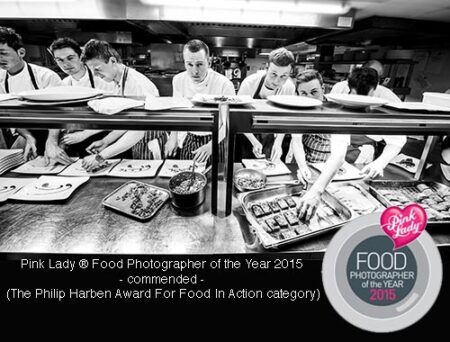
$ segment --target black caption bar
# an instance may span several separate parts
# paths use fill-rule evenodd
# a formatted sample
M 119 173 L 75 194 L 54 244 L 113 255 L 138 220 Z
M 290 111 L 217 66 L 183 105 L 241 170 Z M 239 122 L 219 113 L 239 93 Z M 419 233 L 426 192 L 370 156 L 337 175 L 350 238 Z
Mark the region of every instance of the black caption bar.
M 341 331 L 368 334 L 352 326 L 337 315 L 329 303 L 323 290 L 321 274 L 322 255 L 301 253 L 281 254 L 209 255 L 81 255 L 59 254 L 22 254 L 0 253 L 0 298 L 2 304 L 29 303 L 87 303 L 97 304 L 114 302 L 163 304 L 168 303 L 231 303 L 238 310 L 237 304 L 283 304 L 277 314 L 288 314 L 293 307 L 302 324 L 330 324 Z M 448 249 L 441 251 L 443 261 L 444 277 L 440 295 L 430 312 L 421 320 L 403 332 L 414 334 L 423 329 L 437 329 L 443 327 L 447 316 L 450 284 L 450 254 Z M 275 312 L 261 310 L 253 314 L 273 314 Z

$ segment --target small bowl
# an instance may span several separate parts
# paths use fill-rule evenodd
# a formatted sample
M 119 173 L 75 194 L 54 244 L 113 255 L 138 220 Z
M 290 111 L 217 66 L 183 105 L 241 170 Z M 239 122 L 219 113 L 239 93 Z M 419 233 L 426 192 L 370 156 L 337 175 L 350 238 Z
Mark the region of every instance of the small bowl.
M 234 173 L 233 182 L 236 188 L 241 192 L 246 191 L 258 190 L 264 188 L 267 181 L 266 175 L 260 171 L 253 169 L 244 168 L 239 170 Z M 246 179 L 254 181 L 254 185 L 248 184 L 249 182 L 244 183 L 241 181 Z
M 179 173 L 172 177 L 169 181 L 169 189 L 171 193 L 172 197 L 172 203 L 175 207 L 183 209 L 188 209 L 196 207 L 203 203 L 205 199 L 206 187 L 207 183 L 207 179 L 202 173 L 194 172 L 195 181 L 199 184 L 196 188 L 193 186 L 195 189 L 189 189 L 188 187 L 186 192 L 186 186 L 188 186 L 192 175 L 192 171 L 184 171 Z

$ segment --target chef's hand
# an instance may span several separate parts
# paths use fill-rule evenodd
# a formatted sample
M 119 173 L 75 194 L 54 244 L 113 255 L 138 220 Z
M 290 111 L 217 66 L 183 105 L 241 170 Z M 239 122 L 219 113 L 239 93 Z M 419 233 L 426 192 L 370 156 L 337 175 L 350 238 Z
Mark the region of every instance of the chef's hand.
M 52 142 L 47 142 L 46 144 L 46 148 L 44 156 L 45 164 L 45 166 L 53 165 L 57 163 L 59 163 L 63 165 L 69 165 L 73 163 L 73 161 L 66 153 L 63 149 L 54 143 Z
M 100 165 L 99 161 L 96 160 L 96 156 L 94 155 L 89 155 L 82 159 L 82 167 L 88 172 L 89 172 L 96 168 Z
M 319 205 L 321 197 L 321 193 L 317 191 L 315 191 L 311 189 L 311 190 L 307 191 L 305 195 L 304 196 L 300 198 L 299 206 L 298 207 L 298 215 L 299 219 L 306 221 L 309 221 L 314 215 Z
M 383 172 L 384 166 L 380 164 L 375 161 L 375 162 L 370 163 L 365 166 L 364 167 L 361 171 L 361 172 L 365 177 L 364 176 L 365 179 L 374 178 L 379 176 L 383 176 Z
M 256 140 L 252 142 L 252 151 L 256 158 L 264 158 L 265 156 L 265 154 L 263 154 L 263 147 L 261 143 L 258 141 Z
M 24 149 L 24 161 L 28 161 L 33 159 L 37 157 L 37 154 L 36 139 L 32 136 L 31 135 L 26 137 L 26 143 Z
M 270 161 L 275 162 L 279 161 L 282 155 L 282 149 L 281 142 L 277 142 L 279 141 L 276 139 L 273 144 L 272 150 L 271 153 Z
M 194 156 L 194 160 L 197 162 L 205 162 L 208 160 L 212 153 L 212 143 L 211 141 L 197 149 L 192 152 Z
M 94 153 L 100 152 L 106 148 L 109 144 L 103 139 L 96 141 L 89 145 L 86 149 L 87 152 L 91 154 L 96 154 Z
M 175 137 L 171 135 L 166 143 L 164 147 L 164 153 L 166 157 L 171 157 L 176 155 L 178 144 L 177 137 Z
M 297 177 L 300 182 L 305 185 L 308 183 L 312 182 L 311 176 L 311 172 L 307 165 L 303 165 L 305 166 L 299 166 L 299 168 L 297 171 Z
M 87 138 L 84 131 L 78 131 L 80 132 L 66 133 L 61 140 L 62 143 L 67 145 L 71 145 L 79 143 L 83 141 Z

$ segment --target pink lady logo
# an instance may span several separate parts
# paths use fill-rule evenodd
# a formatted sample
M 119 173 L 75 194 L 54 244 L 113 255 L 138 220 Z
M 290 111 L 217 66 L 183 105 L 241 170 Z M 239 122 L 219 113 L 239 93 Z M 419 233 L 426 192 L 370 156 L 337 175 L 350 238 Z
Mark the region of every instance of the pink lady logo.
M 394 241 L 394 249 L 400 248 L 410 243 L 419 237 L 426 227 L 427 217 L 425 210 L 419 204 L 411 204 L 402 209 L 396 206 L 388 208 L 382 213 L 380 220 L 381 227 L 386 234 Z

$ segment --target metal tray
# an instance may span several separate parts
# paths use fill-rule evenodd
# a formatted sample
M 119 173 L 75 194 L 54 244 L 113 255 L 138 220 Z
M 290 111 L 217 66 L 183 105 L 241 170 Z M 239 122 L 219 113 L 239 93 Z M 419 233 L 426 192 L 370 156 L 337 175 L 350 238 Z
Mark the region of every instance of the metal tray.
M 376 197 L 380 202 L 386 206 L 393 206 L 395 205 L 404 206 L 409 203 L 417 203 L 423 206 L 427 213 L 429 225 L 450 223 L 450 187 L 444 185 L 436 182 L 412 181 L 367 181 L 370 193 Z M 435 209 L 433 204 L 429 205 L 430 196 L 432 199 L 434 196 L 438 196 L 443 200 L 437 203 L 441 203 L 448 208 L 442 211 Z M 420 191 L 417 187 L 420 183 L 431 189 L 431 192 Z M 395 198 L 400 198 L 400 200 L 396 200 Z
M 341 226 L 352 219 L 352 212 L 338 200 L 326 191 L 324 193 L 316 214 L 308 224 L 290 225 L 286 228 L 282 228 L 278 232 L 272 233 L 267 232 L 265 228 L 266 224 L 265 220 L 273 217 L 280 213 L 285 214 L 288 210 L 297 213 L 296 207 L 282 210 L 278 213 L 273 213 L 260 217 L 256 217 L 252 210 L 252 205 L 270 201 L 286 197 L 292 197 L 298 206 L 298 199 L 306 192 L 300 184 L 295 186 L 285 186 L 276 188 L 259 190 L 246 193 L 239 199 L 245 213 L 247 219 L 253 227 L 263 247 L 267 249 L 279 248 L 279 247 L 316 236 L 337 228 Z M 329 208 L 333 211 L 333 215 L 327 215 L 325 211 L 325 207 Z M 280 236 L 279 232 L 290 237 Z M 300 231 L 295 231 L 296 228 L 301 228 Z
M 353 215 L 353 218 L 369 214 L 376 211 L 381 211 L 385 209 L 385 207 L 363 187 L 363 183 L 359 181 L 352 181 L 348 182 L 338 182 L 330 184 L 327 188 L 327 191 L 349 208 Z
M 115 190 L 103 199 L 102 204 L 106 207 L 113 209 L 141 221 L 145 221 L 151 219 L 170 197 L 170 192 L 162 188 L 137 181 L 129 181 Z M 131 190 L 137 187 L 144 189 L 145 193 L 143 194 L 138 194 L 140 199 L 143 203 L 142 207 L 145 208 L 148 204 L 148 200 L 146 195 L 150 192 L 154 205 L 153 205 L 141 214 L 136 213 L 131 207 L 133 200 L 136 196 L 125 196 L 126 193 L 130 193 Z

